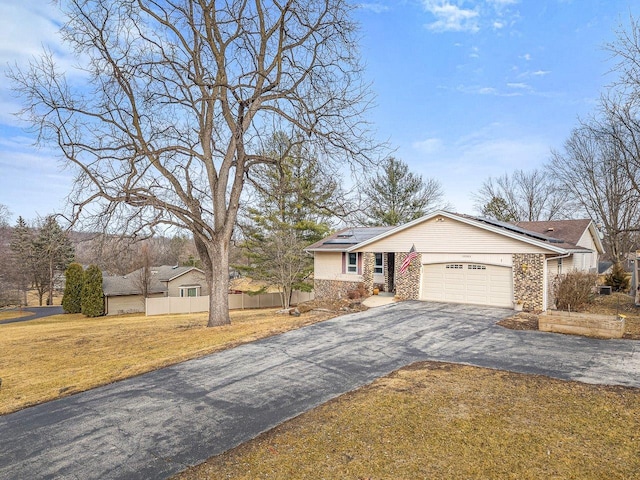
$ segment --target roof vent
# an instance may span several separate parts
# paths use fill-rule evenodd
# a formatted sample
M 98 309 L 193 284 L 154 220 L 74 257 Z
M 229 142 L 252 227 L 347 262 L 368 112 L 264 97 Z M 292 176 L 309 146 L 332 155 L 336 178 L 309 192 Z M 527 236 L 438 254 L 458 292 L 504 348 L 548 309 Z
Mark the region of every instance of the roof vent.
M 546 231 L 548 232 L 552 232 L 554 231 L 554 227 L 548 227 Z

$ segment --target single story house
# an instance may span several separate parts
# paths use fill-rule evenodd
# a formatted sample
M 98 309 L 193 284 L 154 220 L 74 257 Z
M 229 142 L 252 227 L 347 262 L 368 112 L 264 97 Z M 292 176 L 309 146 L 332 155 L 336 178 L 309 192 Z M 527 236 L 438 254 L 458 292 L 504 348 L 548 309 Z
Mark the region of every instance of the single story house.
M 206 295 L 206 279 L 203 271 L 195 267 L 164 266 L 150 267 L 148 279 L 147 294 L 148 298 L 167 297 L 192 297 Z M 144 280 L 144 270 L 142 268 L 123 276 L 103 276 L 103 289 L 106 315 L 113 315 L 145 312 L 145 299 L 142 293 Z
M 436 211 L 406 224 L 396 227 L 364 228 L 346 228 L 310 246 L 305 250 L 314 254 L 314 284 L 316 298 L 343 296 L 362 285 L 370 294 L 375 286 L 384 291 L 393 291 L 399 298 L 485 305 L 512 308 L 516 302 L 522 303 L 527 310 L 544 310 L 553 305 L 550 286 L 557 276 L 572 270 L 596 271 L 599 257 L 603 250 L 600 234 L 591 220 L 567 220 L 547 222 L 524 222 L 514 224 L 444 211 Z M 411 251 L 412 258 L 405 271 L 401 266 Z

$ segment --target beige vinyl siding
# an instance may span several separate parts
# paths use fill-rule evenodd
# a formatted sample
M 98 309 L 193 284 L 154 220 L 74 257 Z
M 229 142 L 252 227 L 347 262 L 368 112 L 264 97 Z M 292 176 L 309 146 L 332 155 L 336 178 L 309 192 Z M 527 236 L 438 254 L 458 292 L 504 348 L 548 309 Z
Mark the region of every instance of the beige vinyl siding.
M 320 280 L 362 281 L 362 275 L 351 273 L 342 273 L 342 252 L 316 252 L 314 254 L 314 278 Z
M 438 221 L 438 217 L 436 217 L 363 247 L 362 251 L 379 252 L 408 252 L 413 244 L 418 252 L 443 253 L 493 254 L 516 253 L 549 253 L 545 248 L 532 245 L 452 219 L 444 217 L 444 221 Z
M 141 295 L 128 295 L 124 296 L 118 296 L 106 297 L 106 314 L 110 316 L 112 315 L 116 315 L 145 312 L 145 298 Z M 162 297 L 164 294 L 151 294 L 150 298 Z
M 597 258 L 595 253 L 575 253 L 573 256 L 573 260 L 572 264 L 573 268 L 580 271 L 591 272 L 595 272 L 597 268 L 597 265 L 594 266 L 594 259 Z
M 594 252 L 589 254 L 585 254 L 584 269 L 588 271 L 591 270 L 597 270 L 598 262 L 598 255 L 596 243 L 593 238 L 589 229 L 587 229 L 583 234 L 577 244 L 578 245 L 592 250 Z
M 562 262 L 562 268 L 559 273 L 558 268 L 559 259 L 550 260 L 547 262 L 548 270 L 548 274 L 550 278 L 554 277 L 558 274 L 565 274 L 570 272 L 576 268 L 574 265 L 574 255 L 568 257 L 560 259 Z
M 180 286 L 186 285 L 191 286 L 201 285 L 200 286 L 199 296 L 208 295 L 206 281 L 204 274 L 196 270 L 192 270 L 170 281 L 168 285 L 168 296 L 173 297 L 180 297 Z

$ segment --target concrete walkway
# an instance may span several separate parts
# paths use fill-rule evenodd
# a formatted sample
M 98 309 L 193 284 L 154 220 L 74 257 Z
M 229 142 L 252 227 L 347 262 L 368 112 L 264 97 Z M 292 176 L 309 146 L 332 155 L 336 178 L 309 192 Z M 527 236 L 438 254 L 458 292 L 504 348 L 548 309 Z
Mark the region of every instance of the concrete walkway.
M 408 364 L 425 360 L 449 361 L 588 382 L 640 387 L 640 341 L 600 340 L 538 332 L 506 330 L 495 325 L 496 321 L 511 314 L 509 310 L 418 302 L 399 302 L 348 315 L 103 387 L 0 417 L 0 479 L 45 478 L 66 479 L 162 479 L 246 441 L 267 430 L 340 394 L 355 389 Z

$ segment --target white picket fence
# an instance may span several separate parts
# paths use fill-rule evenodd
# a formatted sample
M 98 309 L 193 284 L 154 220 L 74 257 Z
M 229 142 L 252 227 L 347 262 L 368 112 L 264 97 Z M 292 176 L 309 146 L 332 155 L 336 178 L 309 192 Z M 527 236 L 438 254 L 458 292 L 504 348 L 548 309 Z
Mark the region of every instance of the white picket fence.
M 198 297 L 172 297 L 146 298 L 146 316 L 158 315 L 190 313 L 207 312 L 209 309 L 209 296 L 202 296 Z M 253 295 L 242 294 L 229 294 L 229 309 L 273 308 L 281 306 L 280 294 L 276 293 Z M 292 306 L 302 302 L 311 300 L 315 297 L 313 292 L 304 292 L 294 291 L 292 297 Z

